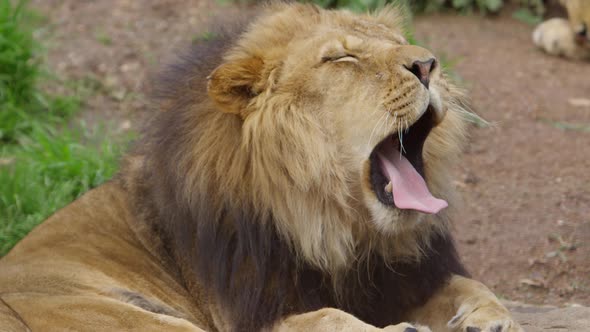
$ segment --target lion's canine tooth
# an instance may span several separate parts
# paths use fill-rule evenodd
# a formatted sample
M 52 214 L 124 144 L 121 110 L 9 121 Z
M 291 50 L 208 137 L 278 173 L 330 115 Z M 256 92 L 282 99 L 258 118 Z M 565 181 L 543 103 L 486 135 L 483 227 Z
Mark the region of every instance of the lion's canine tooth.
M 384 187 L 385 192 L 392 192 L 392 185 L 391 180 L 385 187 L 385 189 Z

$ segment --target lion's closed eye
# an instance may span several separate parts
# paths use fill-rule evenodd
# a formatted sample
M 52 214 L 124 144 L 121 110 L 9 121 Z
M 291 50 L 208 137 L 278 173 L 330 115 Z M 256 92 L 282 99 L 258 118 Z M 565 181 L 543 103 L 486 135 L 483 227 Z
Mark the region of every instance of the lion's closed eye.
M 329 62 L 333 63 L 344 62 L 358 63 L 358 59 L 356 56 L 348 54 L 343 54 L 345 55 L 329 56 L 325 56 L 321 58 L 322 63 L 326 63 Z

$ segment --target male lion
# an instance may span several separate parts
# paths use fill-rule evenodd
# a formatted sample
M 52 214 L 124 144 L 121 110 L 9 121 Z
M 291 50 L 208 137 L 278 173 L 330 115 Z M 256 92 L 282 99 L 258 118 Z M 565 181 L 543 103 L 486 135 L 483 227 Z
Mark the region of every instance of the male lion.
M 409 45 L 402 36 L 398 13 L 391 7 L 369 16 L 342 11 L 326 11 L 312 5 L 276 4 L 269 7 L 239 36 L 218 37 L 215 41 L 197 47 L 183 64 L 171 68 L 156 94 L 160 111 L 116 178 L 85 195 L 41 224 L 0 261 L 0 321 L 7 330 L 61 331 L 66 330 L 209 331 L 377 331 L 436 331 L 523 331 L 496 298 L 483 284 L 469 279 L 458 258 L 449 231 L 447 204 L 453 205 L 449 173 L 464 137 L 464 101 L 457 89 L 447 82 L 436 58 L 426 49 Z
M 590 59 L 590 0 L 559 0 L 567 9 L 569 17 L 569 21 L 561 18 L 553 18 L 542 23 L 537 27 L 533 33 L 533 39 L 535 44 L 540 48 L 550 54 L 579 60 L 586 59 Z

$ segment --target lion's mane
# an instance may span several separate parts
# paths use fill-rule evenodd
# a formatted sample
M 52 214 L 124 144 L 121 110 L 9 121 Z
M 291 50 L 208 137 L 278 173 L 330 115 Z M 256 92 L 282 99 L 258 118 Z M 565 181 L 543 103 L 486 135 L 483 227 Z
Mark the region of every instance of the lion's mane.
M 233 54 L 226 53 L 237 43 L 254 42 L 252 32 L 268 44 L 282 44 L 292 29 L 304 29 L 310 18 L 321 14 L 314 6 L 295 6 L 300 15 L 277 16 L 270 22 L 216 33 L 213 41 L 196 44 L 179 63 L 168 68 L 154 90 L 158 111 L 135 150 L 127 159 L 121 177 L 134 198 L 134 209 L 169 255 L 189 290 L 198 294 L 205 290 L 213 302 L 224 309 L 234 329 L 252 331 L 265 326 L 286 315 L 326 307 L 342 308 L 368 323 L 382 326 L 398 321 L 411 309 L 422 304 L 453 274 L 466 275 L 442 219 L 438 227 L 422 226 L 414 230 L 388 236 L 392 252 L 404 252 L 403 242 L 417 255 L 385 255 L 380 237 L 354 224 L 354 213 L 359 203 L 351 199 L 352 193 L 340 184 L 351 181 L 328 165 L 331 152 L 324 148 L 322 128 L 317 128 L 294 112 L 285 112 L 292 104 L 288 99 L 276 103 L 272 118 L 259 118 L 258 121 L 275 121 L 274 132 L 268 132 L 262 127 L 244 128 L 243 115 L 219 109 L 264 90 L 262 86 L 248 86 L 251 80 L 277 73 L 260 72 L 260 63 L 254 60 L 235 69 L 245 82 L 224 87 L 235 95 L 234 99 L 213 102 L 207 92 L 209 75 Z M 429 174 L 445 177 L 448 170 L 447 159 L 462 134 L 452 133 L 458 125 L 452 124 L 433 133 L 432 143 L 441 145 L 426 152 L 438 157 L 441 169 L 428 169 Z M 297 220 L 298 225 L 285 225 L 285 203 L 317 214 L 317 220 Z M 264 145 L 251 140 L 251 135 L 269 135 Z M 239 39 L 244 30 L 250 34 L 250 40 Z M 256 45 L 256 49 L 262 53 L 265 45 Z M 384 13 L 390 22 L 392 10 Z M 276 137 L 288 138 L 277 142 Z

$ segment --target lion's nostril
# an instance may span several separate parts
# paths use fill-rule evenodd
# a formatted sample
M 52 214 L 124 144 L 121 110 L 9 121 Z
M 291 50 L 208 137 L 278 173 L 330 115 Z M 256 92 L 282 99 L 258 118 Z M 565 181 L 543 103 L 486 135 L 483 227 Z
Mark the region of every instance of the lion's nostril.
M 417 61 L 419 60 L 413 62 L 411 67 L 405 67 L 415 75 L 426 88 L 430 87 L 429 86 L 430 74 L 435 69 L 437 64 L 435 58 L 430 59 L 425 61 Z

